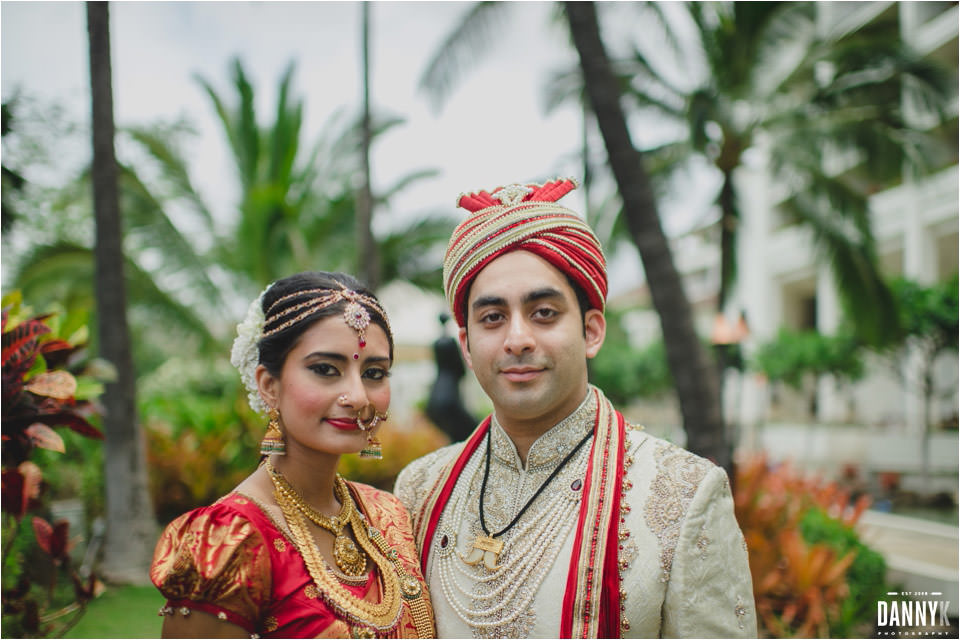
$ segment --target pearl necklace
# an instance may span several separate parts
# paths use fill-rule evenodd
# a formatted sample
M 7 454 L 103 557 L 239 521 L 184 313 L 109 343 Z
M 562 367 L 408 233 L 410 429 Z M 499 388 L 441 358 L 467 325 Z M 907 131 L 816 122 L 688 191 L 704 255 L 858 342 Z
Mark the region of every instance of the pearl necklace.
M 463 622 L 474 629 L 487 630 L 511 623 L 527 611 L 575 523 L 581 497 L 582 479 L 586 471 L 590 448 L 586 447 L 576 455 L 564 472 L 564 478 L 575 478 L 569 488 L 552 491 L 536 513 L 529 513 L 521 524 L 504 536 L 503 560 L 495 570 L 475 570 L 457 559 L 456 532 L 466 519 L 471 492 L 482 472 L 480 456 L 475 457 L 464 470 L 451 498 L 450 518 L 442 517 L 439 524 L 435 547 L 436 568 L 442 591 L 449 605 Z M 474 584 L 479 590 L 467 590 L 462 583 Z

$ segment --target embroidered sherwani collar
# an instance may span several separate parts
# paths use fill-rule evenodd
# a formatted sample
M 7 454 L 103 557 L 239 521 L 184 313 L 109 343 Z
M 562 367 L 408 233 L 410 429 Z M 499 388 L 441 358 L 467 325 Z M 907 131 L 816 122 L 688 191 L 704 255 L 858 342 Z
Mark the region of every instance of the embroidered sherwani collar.
M 551 467 L 559 463 L 593 427 L 597 401 L 595 395 L 588 390 L 586 396 L 577 409 L 538 438 L 531 446 L 528 452 L 526 469 L 532 471 L 546 466 Z M 494 412 L 491 418 L 491 444 L 494 457 L 507 466 L 517 471 L 525 470 L 515 445 L 501 425 Z

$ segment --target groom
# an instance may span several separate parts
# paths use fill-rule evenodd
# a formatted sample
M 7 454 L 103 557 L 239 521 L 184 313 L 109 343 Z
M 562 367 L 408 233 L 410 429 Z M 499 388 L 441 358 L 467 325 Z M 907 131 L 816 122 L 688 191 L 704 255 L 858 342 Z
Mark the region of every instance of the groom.
M 735 519 L 728 480 L 722 469 L 627 422 L 598 389 L 587 383 L 587 360 L 597 355 L 605 336 L 606 263 L 597 237 L 578 215 L 555 202 L 577 185 L 568 179 L 542 184 L 515 185 L 461 196 L 458 204 L 472 213 L 453 233 L 444 262 L 444 289 L 458 324 L 462 353 L 495 408 L 466 441 L 445 447 L 411 463 L 397 478 L 396 492 L 411 513 L 441 637 L 756 637 L 756 621 L 746 546 Z

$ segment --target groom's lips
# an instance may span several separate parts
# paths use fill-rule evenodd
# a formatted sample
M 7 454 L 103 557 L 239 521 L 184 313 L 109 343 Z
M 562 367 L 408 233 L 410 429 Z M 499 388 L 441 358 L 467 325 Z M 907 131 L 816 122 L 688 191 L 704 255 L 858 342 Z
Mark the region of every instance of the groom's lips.
M 543 368 L 529 367 L 510 367 L 501 370 L 501 374 L 508 380 L 512 382 L 527 382 L 533 380 L 545 370 Z

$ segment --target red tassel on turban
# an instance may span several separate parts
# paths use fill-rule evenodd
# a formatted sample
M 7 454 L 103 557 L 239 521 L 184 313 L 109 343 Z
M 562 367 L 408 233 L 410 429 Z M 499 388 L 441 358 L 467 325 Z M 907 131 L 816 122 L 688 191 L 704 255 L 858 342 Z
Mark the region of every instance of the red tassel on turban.
M 455 229 L 446 252 L 443 273 L 445 292 L 459 326 L 466 326 L 466 292 L 474 278 L 490 262 L 499 256 L 512 251 L 525 250 L 542 257 L 577 283 L 585 292 L 591 308 L 604 309 L 607 290 L 606 262 L 598 239 L 585 221 L 572 211 L 555 202 L 578 185 L 572 179 L 562 179 L 542 184 L 513 185 L 459 196 L 458 205 L 473 213 Z

